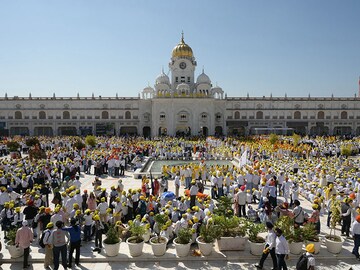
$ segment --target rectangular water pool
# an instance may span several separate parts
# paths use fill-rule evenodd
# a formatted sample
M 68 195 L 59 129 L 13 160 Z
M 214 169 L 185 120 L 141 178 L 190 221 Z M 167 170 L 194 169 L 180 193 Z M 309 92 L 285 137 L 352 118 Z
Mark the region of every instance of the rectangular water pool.
M 149 161 L 144 168 L 143 167 L 142 173 L 147 173 L 151 171 L 152 173 L 156 174 L 161 173 L 161 169 L 163 165 L 170 166 L 181 166 L 186 165 L 191 163 L 194 164 L 200 164 L 200 160 L 155 160 L 153 161 Z M 205 163 L 207 167 L 209 167 L 214 165 L 218 165 L 222 166 L 225 165 L 233 166 L 233 163 L 229 160 L 206 160 Z

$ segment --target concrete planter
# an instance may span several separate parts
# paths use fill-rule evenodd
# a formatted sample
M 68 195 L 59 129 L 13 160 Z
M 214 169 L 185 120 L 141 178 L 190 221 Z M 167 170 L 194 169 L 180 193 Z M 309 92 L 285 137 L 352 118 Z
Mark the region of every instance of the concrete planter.
M 336 241 L 329 239 L 325 237 L 325 244 L 327 248 L 327 249 L 330 253 L 337 254 L 341 252 L 344 239 L 340 237 L 341 241 Z
M 126 242 L 128 244 L 130 255 L 133 257 L 137 257 L 141 255 L 142 255 L 143 251 L 144 241 L 143 241 L 139 243 L 132 243 L 131 240 L 135 238 L 131 237 L 127 239 Z
M 162 242 L 161 243 L 157 243 L 157 241 L 158 237 L 156 236 L 157 237 L 152 237 L 150 240 L 151 247 L 154 255 L 157 256 L 163 256 L 165 254 L 168 240 L 166 237 L 161 236 L 160 238 Z
M 290 251 L 291 254 L 298 255 L 302 253 L 303 243 L 304 242 L 291 242 L 293 243 L 289 243 L 289 247 Z
M 212 252 L 214 243 L 213 242 L 209 243 L 203 242 L 201 238 L 202 237 L 198 237 L 197 236 L 196 241 L 200 250 L 202 254 L 202 255 L 207 256 L 209 256 Z
M 10 245 L 9 246 L 8 241 L 5 246 L 8 250 L 10 254 L 11 258 L 17 258 L 22 257 L 24 253 L 24 249 L 20 247 L 16 247 L 15 245 Z
M 217 240 L 218 247 L 220 251 L 230 251 L 234 250 L 237 251 L 241 251 L 245 250 L 245 246 L 246 244 L 247 238 L 243 237 L 220 237 L 222 238 L 218 239 Z
M 110 257 L 117 256 L 119 254 L 121 239 L 120 242 L 115 244 L 109 244 L 103 243 L 106 254 L 106 255 Z
M 180 257 L 184 257 L 188 256 L 190 250 L 191 244 L 192 243 L 184 244 L 179 244 L 175 241 L 178 239 L 175 239 L 174 242 L 175 247 L 177 256 Z
M 249 240 L 248 242 L 250 246 L 250 252 L 252 255 L 259 256 L 263 254 L 264 247 L 265 245 L 265 241 L 262 243 L 258 243 L 252 242 Z

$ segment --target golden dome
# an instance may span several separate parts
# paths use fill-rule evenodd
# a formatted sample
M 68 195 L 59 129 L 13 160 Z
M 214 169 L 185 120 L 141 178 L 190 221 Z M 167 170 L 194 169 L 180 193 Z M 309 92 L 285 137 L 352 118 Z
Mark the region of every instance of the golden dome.
M 180 42 L 177 46 L 176 45 L 172 51 L 172 57 L 193 57 L 193 52 L 190 46 L 189 46 L 184 42 L 184 38 L 182 33 L 182 37 Z

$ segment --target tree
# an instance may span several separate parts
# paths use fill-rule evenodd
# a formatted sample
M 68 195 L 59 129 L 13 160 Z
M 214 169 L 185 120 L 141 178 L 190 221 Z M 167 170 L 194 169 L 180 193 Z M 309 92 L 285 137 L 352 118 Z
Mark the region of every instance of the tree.
M 92 135 L 88 135 L 87 137 L 86 135 L 85 141 L 86 145 L 88 145 L 92 147 L 95 147 L 97 143 L 96 141 L 96 137 Z
M 271 133 L 273 134 L 270 134 L 269 138 L 269 142 L 273 145 L 277 143 L 279 138 L 278 139 L 278 135 Z

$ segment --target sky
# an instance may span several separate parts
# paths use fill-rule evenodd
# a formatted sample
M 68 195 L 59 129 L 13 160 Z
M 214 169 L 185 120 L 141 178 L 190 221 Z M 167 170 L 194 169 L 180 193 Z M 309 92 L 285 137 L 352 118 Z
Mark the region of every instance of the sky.
M 172 49 L 179 43 L 183 30 L 186 43 L 192 48 L 198 65 L 194 76 L 200 75 L 203 67 L 213 84 L 220 86 L 229 97 L 260 96 L 297 97 L 308 96 L 331 97 L 351 97 L 359 91 L 360 59 L 360 0 L 326 0 L 225 0 L 184 0 L 180 1 L 158 0 L 58 0 L 0 0 L 0 98 L 4 95 L 26 97 L 31 93 L 33 97 L 50 97 L 54 93 L 60 97 L 75 97 L 78 92 L 81 97 L 99 96 L 106 97 L 136 97 L 148 85 L 153 86 L 163 67 L 167 74 Z

